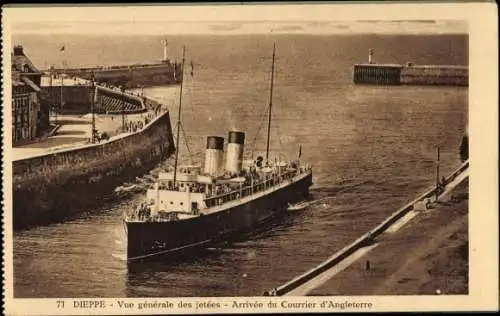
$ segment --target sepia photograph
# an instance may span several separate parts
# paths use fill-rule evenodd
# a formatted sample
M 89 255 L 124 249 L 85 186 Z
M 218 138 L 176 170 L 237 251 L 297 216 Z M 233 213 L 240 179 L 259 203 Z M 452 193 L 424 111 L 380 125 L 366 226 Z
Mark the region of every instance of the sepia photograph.
M 498 310 L 498 191 L 497 170 L 498 79 L 495 75 L 498 51 L 494 4 L 370 4 L 297 4 L 199 5 L 7 6 L 2 9 L 3 77 L 3 184 L 4 252 L 3 289 L 6 300 L 4 314 L 107 314 L 305 312 L 436 310 Z M 480 284 L 488 295 L 477 292 Z

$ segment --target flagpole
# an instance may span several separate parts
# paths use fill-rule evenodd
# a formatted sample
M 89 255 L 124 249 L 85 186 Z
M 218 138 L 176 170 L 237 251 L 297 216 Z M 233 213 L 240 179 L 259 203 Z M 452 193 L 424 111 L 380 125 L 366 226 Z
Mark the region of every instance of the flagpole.
M 94 111 L 95 103 L 94 105 L 95 99 L 95 87 L 94 74 L 92 71 L 91 78 L 91 108 L 92 114 L 91 129 L 91 137 L 92 141 L 90 142 L 94 143 L 95 139 L 95 115 Z
M 439 193 L 439 187 L 440 189 L 439 182 L 439 174 L 440 156 L 440 148 L 438 145 L 437 150 L 437 156 L 436 173 L 436 201 L 437 201 Z
M 57 126 L 57 112 L 55 106 L 54 93 L 53 86 L 53 82 L 55 70 L 53 65 L 51 65 L 49 69 L 49 77 L 50 105 L 51 111 L 55 121 L 54 122 Z
M 63 101 L 63 94 L 64 78 L 64 73 L 61 73 L 61 84 L 60 101 L 60 109 L 62 115 Z M 63 65 L 63 69 L 64 71 L 64 67 Z
M 61 75 L 61 85 L 60 102 L 60 110 L 62 115 L 63 104 L 64 100 L 63 99 L 63 95 L 64 77 L 64 72 L 65 68 L 64 63 L 61 56 L 61 63 L 63 72 L 62 70 Z M 64 53 L 65 51 L 65 46 L 62 46 L 60 50 L 61 53 Z
M 121 86 L 122 98 L 121 114 L 122 122 L 122 132 L 123 134 L 126 130 L 125 129 L 125 94 L 125 89 L 123 85 Z
M 301 144 L 299 144 L 299 150 L 297 164 L 297 175 L 300 171 L 300 160 L 301 156 L 302 148 Z

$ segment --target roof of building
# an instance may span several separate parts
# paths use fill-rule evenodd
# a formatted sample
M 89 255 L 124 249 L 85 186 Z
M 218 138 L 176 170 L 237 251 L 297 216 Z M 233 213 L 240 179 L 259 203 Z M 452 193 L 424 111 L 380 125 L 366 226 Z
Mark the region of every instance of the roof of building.
M 29 73 L 41 73 L 34 65 L 29 58 L 25 55 L 23 51 L 22 50 L 20 51 L 16 51 L 16 53 L 11 53 L 12 66 L 14 66 L 16 70 L 21 72 L 24 73 L 28 72 Z M 30 71 L 25 71 L 25 66 L 27 66 L 29 70 Z

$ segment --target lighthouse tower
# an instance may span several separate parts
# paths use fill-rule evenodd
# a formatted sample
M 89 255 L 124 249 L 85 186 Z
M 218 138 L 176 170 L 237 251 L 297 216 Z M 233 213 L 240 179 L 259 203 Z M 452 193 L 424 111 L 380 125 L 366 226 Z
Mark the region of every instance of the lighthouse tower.
M 368 62 L 369 64 L 373 64 L 374 63 L 373 60 L 373 56 L 374 52 L 372 48 L 370 48 L 369 51 L 368 58 Z
M 162 62 L 166 63 L 170 62 L 169 61 L 167 53 L 168 42 L 167 39 L 163 39 L 162 38 L 161 43 L 163 46 L 163 57 Z

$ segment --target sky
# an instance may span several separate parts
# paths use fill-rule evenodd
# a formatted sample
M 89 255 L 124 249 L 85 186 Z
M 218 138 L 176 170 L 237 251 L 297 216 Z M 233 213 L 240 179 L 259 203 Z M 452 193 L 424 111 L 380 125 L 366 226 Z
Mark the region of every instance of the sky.
M 13 34 L 125 34 L 130 35 L 139 34 L 164 35 L 175 34 L 221 34 L 219 35 L 280 33 L 295 34 L 335 34 L 368 33 L 395 34 L 463 34 L 468 33 L 468 23 L 453 11 L 453 7 L 449 8 L 443 7 L 439 10 L 423 10 L 423 6 L 379 5 L 260 5 L 200 6 L 127 6 L 105 7 L 33 7 L 7 8 L 5 18 Z

